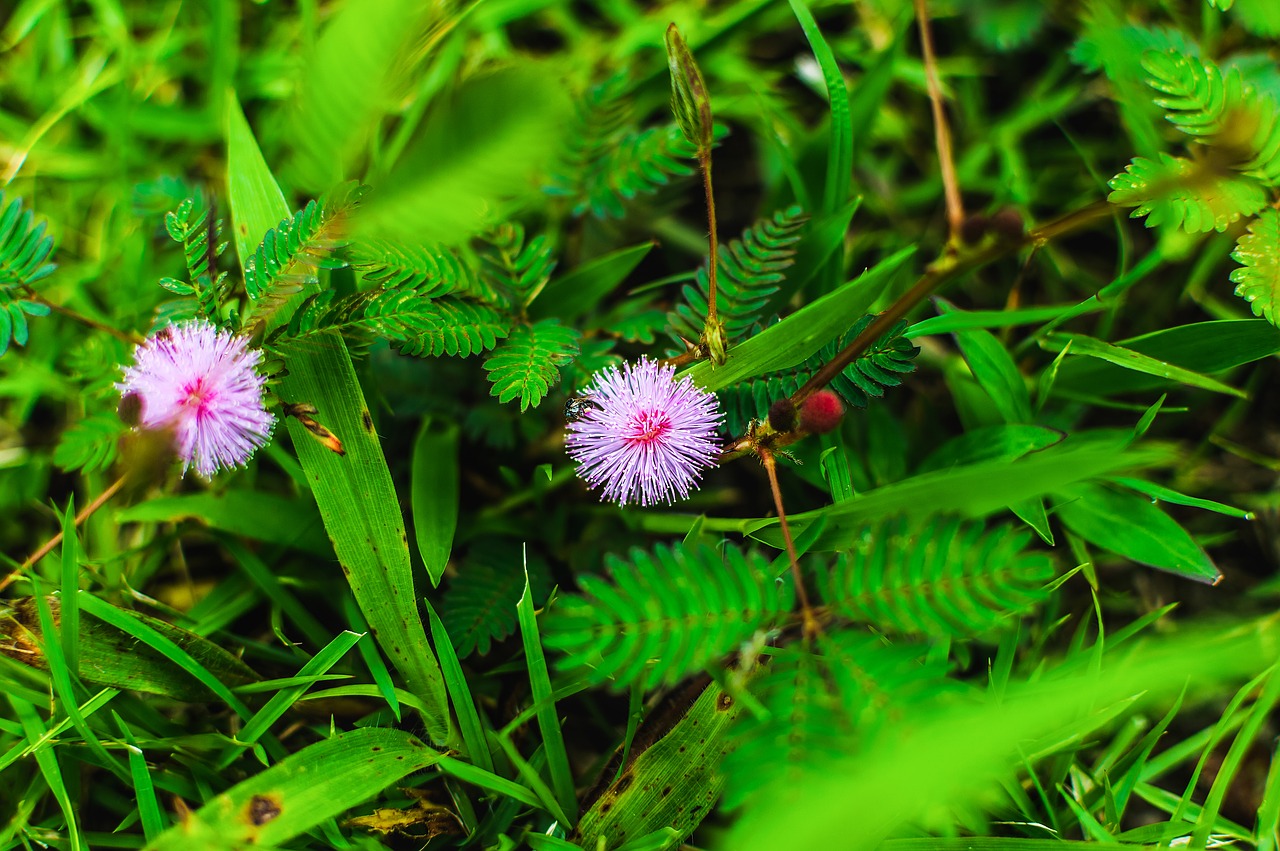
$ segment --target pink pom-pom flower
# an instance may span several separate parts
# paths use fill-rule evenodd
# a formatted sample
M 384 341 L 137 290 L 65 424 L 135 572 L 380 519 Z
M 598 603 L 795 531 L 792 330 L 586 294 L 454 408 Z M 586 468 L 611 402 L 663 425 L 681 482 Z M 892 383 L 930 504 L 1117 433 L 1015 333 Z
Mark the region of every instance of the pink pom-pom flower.
M 643 506 L 686 498 L 705 470 L 716 465 L 720 449 L 716 436 L 722 417 L 715 395 L 698 387 L 687 377 L 677 382 L 674 369 L 643 358 L 638 364 L 612 367 L 596 375 L 584 398 L 592 403 L 581 407 L 581 414 L 567 425 L 566 449 L 578 465 L 578 473 L 591 487 L 602 487 L 602 498 L 619 504 L 638 503 Z
M 141 407 L 138 425 L 148 429 L 173 429 L 175 451 L 183 463 L 183 472 L 192 467 L 202 476 L 209 477 L 221 469 L 243 466 L 256 450 L 267 443 L 276 418 L 263 407 L 264 378 L 256 371 L 262 352 L 249 348 L 247 339 L 218 329 L 206 320 L 193 320 L 162 329 L 136 348 L 133 365 L 124 369 L 124 381 L 117 386 L 125 397 L 135 396 Z

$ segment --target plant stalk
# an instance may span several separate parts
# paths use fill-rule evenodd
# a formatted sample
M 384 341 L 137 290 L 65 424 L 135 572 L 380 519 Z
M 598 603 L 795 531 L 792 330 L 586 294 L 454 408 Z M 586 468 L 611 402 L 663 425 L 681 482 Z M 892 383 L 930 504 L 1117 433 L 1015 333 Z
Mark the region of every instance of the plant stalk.
M 19 578 L 24 573 L 52 551 L 64 538 L 64 532 L 60 531 L 28 557 L 19 567 L 0 581 L 0 591 L 2 591 Z M 78 527 L 117 494 L 126 482 L 128 474 L 121 476 L 76 515 L 74 519 L 74 529 Z
M 768 476 L 790 564 L 798 599 L 801 605 L 804 635 L 811 638 L 819 632 L 820 628 L 808 596 L 798 562 L 798 557 L 787 519 L 777 476 L 775 455 L 769 448 L 759 447 L 757 452 Z

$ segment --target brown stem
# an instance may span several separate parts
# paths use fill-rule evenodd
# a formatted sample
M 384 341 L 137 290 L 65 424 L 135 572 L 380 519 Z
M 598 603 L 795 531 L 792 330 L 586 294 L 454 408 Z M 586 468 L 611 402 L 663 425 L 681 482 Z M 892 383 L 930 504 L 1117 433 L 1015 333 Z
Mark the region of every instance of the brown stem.
M 1111 206 L 1105 201 L 1099 201 L 1075 211 L 1028 233 L 1021 239 L 993 242 L 979 250 L 958 255 L 954 246 L 949 246 L 945 254 L 928 267 L 917 283 L 876 319 L 857 337 L 789 398 L 797 409 L 813 393 L 827 384 L 846 367 L 867 350 L 874 341 L 932 292 L 962 274 L 1029 246 L 1038 248 L 1052 239 L 1081 229 L 1111 213 Z M 806 432 L 766 432 L 762 434 L 752 433 L 735 440 L 722 452 L 719 461 L 723 463 L 746 454 L 767 441 L 769 446 L 776 448 L 786 446 L 804 437 Z
M 690 347 L 686 351 L 674 356 L 660 360 L 659 363 L 664 366 L 672 366 L 679 368 L 694 362 L 700 360 L 703 356 L 697 347 Z
M 1020 241 L 996 242 L 985 248 L 962 256 L 950 253 L 931 264 L 916 284 L 882 313 L 856 338 L 791 396 L 791 401 L 797 408 L 815 391 L 825 386 L 926 297 L 946 283 L 973 269 L 1012 253 L 1027 245 L 1038 247 L 1049 239 L 1082 227 L 1109 212 L 1110 206 L 1105 202 L 1098 202 L 1030 232 Z
M 708 237 L 710 250 L 708 275 L 709 283 L 709 299 L 707 321 L 708 326 L 714 327 L 718 321 L 717 288 L 718 245 L 716 215 L 712 184 L 712 166 L 710 149 L 700 151 L 699 160 L 703 177 L 704 189 L 708 213 L 709 231 Z
M 109 334 L 131 345 L 138 345 L 144 342 L 144 338 L 136 333 L 125 332 L 91 318 L 58 304 L 49 301 L 36 293 L 27 286 L 24 292 L 30 300 L 49 308 L 53 311 L 86 326 Z
M 915 0 L 915 9 L 919 27 L 924 67 L 934 122 L 937 152 L 946 201 L 947 215 L 950 237 L 956 238 L 964 219 L 964 210 L 953 159 L 951 136 L 945 113 L 940 82 L 938 75 L 930 24 L 925 0 Z
M 5 589 L 23 574 L 27 570 L 52 551 L 63 539 L 63 534 L 60 530 L 56 535 L 43 545 L 23 562 L 18 569 L 12 572 L 0 582 L 0 592 Z M 119 492 L 127 478 L 127 474 L 121 476 L 89 504 L 80 511 L 74 519 L 73 528 L 77 528 Z
M 807 594 L 798 562 L 797 553 L 786 516 L 776 470 L 776 460 L 773 452 L 761 446 L 757 451 L 766 471 L 770 484 L 790 564 L 798 599 L 801 604 L 804 634 L 807 638 L 816 635 L 820 628 Z

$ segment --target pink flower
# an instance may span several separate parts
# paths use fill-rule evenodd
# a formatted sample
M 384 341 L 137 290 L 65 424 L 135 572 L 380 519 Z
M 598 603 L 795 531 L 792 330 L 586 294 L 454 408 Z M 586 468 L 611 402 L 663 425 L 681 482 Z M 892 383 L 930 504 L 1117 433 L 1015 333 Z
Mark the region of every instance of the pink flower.
M 276 418 L 263 405 L 264 378 L 254 370 L 261 360 L 261 352 L 249 349 L 247 339 L 219 330 L 206 320 L 194 320 L 162 329 L 135 349 L 134 365 L 124 369 L 124 382 L 116 385 L 126 397 L 133 394 L 141 404 L 139 423 L 144 428 L 173 428 L 176 452 L 184 463 L 183 471 L 193 466 L 200 475 L 208 478 L 220 469 L 241 466 L 268 440 Z
M 722 418 L 715 395 L 699 388 L 688 377 L 676 382 L 675 368 L 644 359 L 637 364 L 610 368 L 598 374 L 586 392 L 587 405 L 580 406 L 580 415 L 567 426 L 566 450 L 578 464 L 578 472 L 592 487 L 603 486 L 603 498 L 624 505 L 632 501 L 644 506 L 686 498 L 705 470 L 716 465 L 720 449 L 715 435 Z

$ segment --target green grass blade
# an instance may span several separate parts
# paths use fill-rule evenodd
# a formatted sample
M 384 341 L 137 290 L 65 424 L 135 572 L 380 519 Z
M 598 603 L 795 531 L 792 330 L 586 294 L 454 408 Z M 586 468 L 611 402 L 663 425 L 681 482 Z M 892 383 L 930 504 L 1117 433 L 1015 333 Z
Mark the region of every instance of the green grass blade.
M 616 290 L 652 249 L 656 243 L 649 242 L 618 250 L 581 264 L 570 271 L 551 280 L 528 309 L 532 319 L 557 318 L 566 323 L 572 322 L 591 311 L 606 296 Z
M 218 770 L 225 771 L 239 755 L 243 748 L 256 743 L 268 730 L 310 687 L 310 682 L 280 689 L 247 722 L 243 728 L 236 736 L 236 745 L 227 752 L 218 763 Z M 344 631 L 305 664 L 298 672 L 298 677 L 316 677 L 327 673 L 355 644 L 363 636 L 359 633 Z
M 130 635 L 142 643 L 153 649 L 198 680 L 224 702 L 243 719 L 247 721 L 252 716 L 246 705 L 241 701 L 203 665 L 175 643 L 148 625 L 86 592 L 79 592 L 80 606 L 83 611 Z
M 555 793 L 540 776 L 536 767 L 529 761 L 525 760 L 508 736 L 500 734 L 496 738 L 508 759 L 516 768 L 518 773 L 535 795 L 539 803 L 539 807 L 547 811 L 562 825 L 571 828 L 573 821 L 557 799 Z
M 291 755 L 275 765 L 224 792 L 199 809 L 183 824 L 170 829 L 146 847 L 155 851 L 188 851 L 192 848 L 229 851 L 250 845 L 277 846 L 366 800 L 403 777 L 439 763 L 445 756 L 404 731 L 379 728 L 362 728 L 315 743 Z
M 543 809 L 543 802 L 527 787 L 466 762 L 450 757 L 446 757 L 439 762 L 442 771 L 460 780 L 537 809 Z
M 1278 835 L 1280 831 L 1280 742 L 1272 748 L 1270 767 L 1263 789 L 1262 799 L 1257 814 L 1257 823 L 1255 833 L 1255 840 L 1257 844 L 1257 851 L 1276 851 Z
M 342 440 L 347 455 L 341 457 L 319 444 L 295 418 L 288 419 L 289 432 L 341 564 L 372 633 L 429 712 L 422 717 L 432 740 L 452 745 L 457 737 L 450 719 L 443 681 L 418 613 L 406 532 L 393 482 L 347 349 L 338 335 L 319 335 L 315 345 L 291 353 L 279 392 L 284 400 L 314 404 L 323 423 Z M 229 193 L 237 244 L 242 259 L 249 256 L 263 234 L 290 213 L 238 105 L 232 103 L 228 127 Z
M 956 513 L 973 517 L 987 515 L 1019 501 L 1060 489 L 1077 481 L 1157 464 L 1168 457 L 1162 452 L 1095 445 L 1073 445 L 1071 439 L 1017 460 L 990 461 L 923 474 L 866 492 L 824 508 L 792 515 L 788 519 L 794 536 L 824 516 L 830 525 L 812 548 L 817 551 L 843 548 L 871 520 L 897 514 L 920 516 L 936 513 Z M 724 523 L 777 547 L 782 544 L 776 517 Z M 708 528 L 729 531 L 709 521 Z
M 66 830 L 69 848 L 74 851 L 85 847 L 76 816 L 77 810 L 69 795 L 56 758 L 51 749 L 41 748 L 34 752 L 37 765 L 45 781 L 63 813 L 66 824 Z M 9 700 L 26 733 L 28 741 L 36 741 L 46 731 L 33 706 L 10 695 Z
M 800 309 L 779 323 L 733 347 L 725 365 L 713 368 L 709 361 L 700 362 L 682 373 L 707 390 L 717 390 L 751 377 L 785 369 L 800 363 L 848 328 L 859 318 L 916 250 L 909 246 L 890 256 L 862 275 Z
M 831 108 L 831 132 L 828 147 L 828 160 L 822 207 L 824 213 L 834 212 L 848 201 L 853 167 L 853 134 L 848 93 L 843 74 L 836 61 L 833 51 L 826 41 L 804 0 L 789 0 L 791 8 L 802 28 L 822 72 Z
M 401 717 L 400 702 L 390 674 L 372 637 L 368 635 L 369 629 L 353 598 L 343 597 L 343 610 L 352 631 L 366 634 L 356 645 L 372 677 L 380 695 L 384 698 L 398 721 Z
M 152 843 L 165 829 L 164 819 L 155 793 L 155 789 L 144 753 L 138 746 L 132 731 L 114 710 L 112 716 L 126 744 L 129 769 L 140 820 L 146 841 Z
M 536 715 L 547 756 L 548 766 L 556 799 L 571 823 L 576 821 L 577 807 L 575 789 L 544 654 L 539 634 L 526 570 L 525 588 L 517 606 L 518 618 L 530 681 L 532 701 L 537 708 Z
M 341 697 L 386 697 L 381 688 L 375 684 L 359 684 L 333 688 L 309 693 L 300 698 L 300 700 L 316 700 Z M 427 711 L 420 701 L 413 693 L 397 688 L 393 691 L 398 705 L 406 706 L 419 713 Z
M 231 536 L 220 536 L 221 542 L 249 577 L 263 592 L 272 603 L 280 608 L 300 630 L 313 647 L 323 646 L 328 639 L 328 632 L 303 604 L 280 583 L 274 572 L 255 554 Z
M 434 424 L 428 417 L 423 423 L 414 445 L 412 456 L 412 511 L 415 540 L 432 585 L 438 586 L 449 560 L 457 522 L 459 501 L 459 430 L 456 424 Z
M 62 545 L 61 576 L 60 638 L 63 662 L 71 680 L 79 677 L 79 646 L 80 624 L 78 601 L 79 579 L 79 553 L 75 519 L 74 498 L 68 504 L 62 520 L 63 541 Z
M 88 724 L 78 705 L 76 688 L 70 668 L 64 656 L 62 641 L 45 640 L 42 644 L 58 704 L 91 751 L 111 770 L 123 779 L 128 776 L 124 769 L 114 757 L 108 753 Z M 48 601 L 41 592 L 38 581 L 33 574 L 30 578 L 36 592 L 35 598 L 42 636 L 51 636 L 56 634 L 53 615 Z M 78 641 L 78 636 L 64 636 L 64 640 Z
M 429 602 L 424 601 L 427 610 L 432 638 L 438 655 L 449 696 L 457 716 L 467 755 L 480 768 L 492 772 L 494 768 L 486 737 L 474 699 L 459 660 L 445 628 L 434 609 Z
M 1247 719 L 1235 737 L 1215 775 L 1191 840 L 1190 847 L 1207 847 L 1210 833 L 1215 830 L 1223 804 L 1241 767 L 1247 752 L 1252 748 L 1259 733 L 1267 722 L 1280 698 L 1280 667 L 1273 665 L 1270 673 L 1249 713 Z
M 1247 394 L 1243 391 L 1191 370 L 1176 366 L 1130 349 L 1108 343 L 1084 335 L 1053 332 L 1044 338 L 1045 345 L 1054 350 L 1059 350 L 1070 343 L 1072 354 L 1096 358 L 1122 368 L 1215 392 L 1246 398 Z
M 327 559 L 333 557 L 333 548 L 324 532 L 323 525 L 314 504 L 304 498 L 286 498 L 275 494 L 233 489 L 218 493 L 211 492 L 160 496 L 121 510 L 116 516 L 117 522 L 177 522 L 189 519 L 197 520 L 211 528 L 239 537 L 286 546 Z

